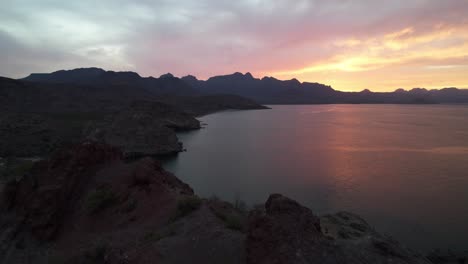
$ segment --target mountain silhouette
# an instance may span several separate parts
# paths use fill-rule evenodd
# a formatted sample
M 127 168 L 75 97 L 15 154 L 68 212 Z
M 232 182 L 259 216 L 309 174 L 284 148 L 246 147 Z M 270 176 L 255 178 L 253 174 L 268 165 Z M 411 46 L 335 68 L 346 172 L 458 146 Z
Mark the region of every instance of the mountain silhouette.
M 272 77 L 265 77 L 261 79 L 255 78 L 249 73 L 244 74 L 237 72 L 230 75 L 225 75 L 212 77 L 205 81 L 199 80 L 195 77 L 190 75 L 180 78 L 194 89 L 203 94 L 211 94 L 222 93 L 238 95 L 254 100 L 262 104 L 318 104 L 341 103 L 384 103 L 407 104 L 442 103 L 468 103 L 468 90 L 464 89 L 450 88 L 446 88 L 439 90 L 429 90 L 422 88 L 417 88 L 407 91 L 400 88 L 393 92 L 373 92 L 368 89 L 358 92 L 344 92 L 335 90 L 330 86 L 318 83 L 300 82 L 296 79 L 286 80 L 282 81 Z
M 296 79 L 286 80 L 279 80 L 273 77 L 265 77 L 261 79 L 253 77 L 251 73 L 242 73 L 238 72 L 231 74 L 211 77 L 207 80 L 200 80 L 191 75 L 180 78 L 175 77 L 170 73 L 163 74 L 159 78 L 149 77 L 142 77 L 134 72 L 120 72 L 108 71 L 98 68 L 81 68 L 72 70 L 62 70 L 51 73 L 41 74 L 32 74 L 21 80 L 38 83 L 54 83 L 107 87 L 126 87 L 135 91 L 145 90 L 153 96 L 186 96 L 228 94 L 244 97 L 262 104 L 315 104 L 348 103 L 356 104 L 365 103 L 423 104 L 428 103 L 468 103 L 468 89 L 447 88 L 436 90 L 430 90 L 422 88 L 415 88 L 408 91 L 400 88 L 392 92 L 373 92 L 368 89 L 359 92 L 344 92 L 335 90 L 330 86 L 321 83 L 301 82 Z
M 142 77 L 138 74 L 134 72 L 120 72 L 108 71 L 98 68 L 78 68 L 80 69 L 66 70 L 62 70 L 51 73 L 40 74 L 34 73 L 21 80 L 42 83 L 59 83 L 74 84 L 94 86 L 131 86 L 134 88 L 142 88 L 150 92 L 154 95 L 181 95 L 190 96 L 199 94 L 186 83 L 170 74 L 163 75 L 159 78 L 149 77 Z
M 295 79 L 285 81 L 281 81 L 271 77 L 265 77 L 262 79 L 256 79 L 249 73 L 243 74 L 238 72 L 230 75 L 217 76 L 209 78 L 207 81 L 201 81 L 192 76 L 187 76 L 182 78 L 185 82 L 195 89 L 202 93 L 214 94 L 219 93 L 233 94 L 245 97 L 263 103 L 329 103 L 333 102 L 330 97 L 334 91 L 330 86 L 316 83 L 301 83 Z

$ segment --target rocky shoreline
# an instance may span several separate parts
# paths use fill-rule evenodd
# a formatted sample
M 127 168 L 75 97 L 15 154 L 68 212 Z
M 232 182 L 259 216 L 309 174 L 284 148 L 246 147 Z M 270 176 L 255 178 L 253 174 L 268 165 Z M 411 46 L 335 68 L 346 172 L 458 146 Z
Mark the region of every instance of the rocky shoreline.
M 148 157 L 129 162 L 124 159 L 124 153 L 117 148 L 98 142 L 90 141 L 57 151 L 51 158 L 35 162 L 31 169 L 6 184 L 2 189 L 0 227 L 0 263 L 7 263 L 452 263 L 448 262 L 432 262 L 427 258 L 408 249 L 389 237 L 380 234 L 358 216 L 345 212 L 317 217 L 311 210 L 280 194 L 272 194 L 265 203 L 249 210 L 239 204 L 234 205 L 215 198 L 203 199 L 195 195 L 192 189 L 172 174 L 164 170 L 156 159 Z
M 126 83 L 114 82 L 96 85 L 76 83 L 38 83 L 4 78 L 0 78 L 0 136 L 0 157 L 46 157 L 64 145 L 73 145 L 89 139 L 120 147 L 126 156 L 166 155 L 180 152 L 183 148 L 176 135 L 176 131 L 196 129 L 200 128 L 200 123 L 195 117 L 223 110 L 268 109 L 248 99 L 233 95 L 216 95 L 202 96 L 198 95 L 184 96 L 163 93 L 158 85 L 151 90 L 144 89 L 130 80 Z M 178 81 L 161 79 L 165 82 Z

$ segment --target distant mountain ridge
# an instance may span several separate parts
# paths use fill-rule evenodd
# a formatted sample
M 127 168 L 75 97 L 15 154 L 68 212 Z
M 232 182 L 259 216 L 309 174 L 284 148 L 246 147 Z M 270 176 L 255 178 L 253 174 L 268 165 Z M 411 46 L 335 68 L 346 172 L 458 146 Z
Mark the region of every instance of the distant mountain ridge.
M 262 104 L 316 104 L 349 103 L 355 104 L 364 103 L 424 104 L 433 103 L 468 103 L 468 89 L 449 88 L 429 90 L 422 88 L 415 88 L 407 91 L 400 88 L 392 92 L 373 92 L 366 89 L 360 92 L 344 92 L 335 90 L 330 86 L 318 83 L 300 82 L 296 79 L 286 80 L 279 80 L 273 77 L 255 78 L 249 73 L 243 74 L 239 72 L 228 75 L 215 76 L 206 80 L 199 80 L 194 76 L 190 75 L 180 78 L 175 77 L 169 73 L 162 75 L 158 78 L 150 77 L 142 77 L 134 72 L 120 72 L 108 71 L 98 68 L 82 68 L 71 70 L 62 70 L 47 74 L 32 74 L 22 80 L 41 83 L 65 83 L 95 86 L 114 86 L 124 85 L 142 88 L 154 95 L 162 96 L 167 95 L 188 96 L 199 95 L 230 94 L 244 97 Z
M 318 83 L 300 82 L 296 79 L 286 80 L 282 81 L 272 77 L 265 77 L 261 79 L 255 78 L 249 73 L 244 74 L 236 72 L 235 74 L 212 77 L 205 81 L 199 80 L 195 77 L 190 75 L 180 78 L 201 93 L 216 93 L 222 91 L 226 93 L 242 96 L 256 101 L 263 104 L 317 104 L 340 103 L 384 103 L 407 104 L 442 103 L 468 103 L 468 90 L 464 89 L 450 88 L 428 90 L 423 88 L 415 88 L 408 91 L 402 89 L 398 89 L 393 92 L 373 92 L 367 89 L 360 92 L 346 92 L 334 90 L 331 86 Z
M 259 102 L 268 103 L 332 103 L 335 101 L 330 97 L 334 91 L 330 86 L 317 83 L 301 83 L 296 79 L 281 81 L 271 77 L 265 77 L 262 79 L 256 79 L 249 73 L 244 74 L 237 72 L 235 74 L 212 77 L 205 81 L 201 81 L 192 76 L 182 77 L 182 79 L 192 87 L 202 93 L 219 93 L 220 89 L 224 93 L 242 96 Z
M 61 70 L 50 73 L 34 73 L 20 80 L 42 83 L 67 83 L 94 86 L 105 86 L 128 85 L 135 87 L 142 88 L 150 92 L 154 95 L 178 95 L 191 96 L 198 95 L 200 94 L 179 78 L 175 78 L 172 74 L 167 74 L 163 75 L 159 78 L 149 77 L 141 77 L 138 73 L 132 72 L 120 72 L 108 71 L 98 68 L 77 68 L 79 69 L 67 70 Z

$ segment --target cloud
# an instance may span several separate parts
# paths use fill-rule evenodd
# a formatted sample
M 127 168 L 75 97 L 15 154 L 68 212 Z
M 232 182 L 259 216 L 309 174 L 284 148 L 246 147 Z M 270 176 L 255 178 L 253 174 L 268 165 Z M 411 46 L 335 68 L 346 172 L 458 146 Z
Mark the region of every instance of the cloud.
M 468 63 L 468 24 L 457 27 L 448 27 L 441 25 L 435 25 L 433 31 L 423 32 L 419 32 L 412 27 L 404 28 L 397 31 L 384 34 L 378 37 L 373 37 L 359 40 L 354 38 L 338 41 L 334 44 L 340 49 L 335 51 L 335 55 L 326 61 L 319 61 L 310 66 L 294 70 L 281 72 L 277 72 L 278 75 L 287 75 L 298 74 L 317 71 L 367 71 L 384 67 L 404 64 L 419 65 L 423 62 L 426 63 L 435 63 L 448 60 L 459 61 L 464 64 Z
M 353 73 L 380 70 L 398 65 L 423 65 L 420 71 L 429 70 L 427 66 L 466 64 L 467 24 L 468 0 L 397 0 L 393 1 L 349 0 L 242 0 L 236 1 L 216 0 L 144 0 L 140 1 L 120 0 L 82 1 L 30 0 L 6 0 L 0 12 L 0 30 L 7 42 L 0 44 L 11 48 L 0 50 L 0 58 L 9 57 L 8 66 L 3 60 L 0 66 L 1 74 L 14 77 L 20 77 L 34 71 L 46 71 L 69 67 L 97 66 L 115 70 L 133 70 L 145 75 L 157 75 L 167 72 L 172 72 L 177 75 L 194 74 L 202 78 L 237 71 L 250 71 L 257 75 L 274 75 L 285 78 L 299 77 L 303 80 L 327 82 L 321 76 L 338 71 Z M 341 78 L 339 89 L 346 84 L 345 80 Z

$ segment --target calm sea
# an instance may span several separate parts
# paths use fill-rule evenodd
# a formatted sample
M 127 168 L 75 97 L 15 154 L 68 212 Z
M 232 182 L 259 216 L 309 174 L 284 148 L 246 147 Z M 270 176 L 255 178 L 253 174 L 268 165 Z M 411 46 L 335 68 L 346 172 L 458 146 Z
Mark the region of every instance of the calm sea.
M 437 248 L 468 249 L 468 106 L 458 105 L 331 105 L 281 106 L 273 105 L 271 110 L 236 111 L 217 113 L 199 118 L 207 126 L 203 129 L 178 135 L 187 151 L 166 162 L 164 166 L 193 187 L 196 193 L 203 197 L 217 196 L 229 201 L 240 199 L 252 205 L 264 202 L 270 193 L 281 193 L 295 199 L 319 214 L 330 213 L 344 210 L 359 214 L 378 230 L 394 237 L 409 246 L 421 250 Z

